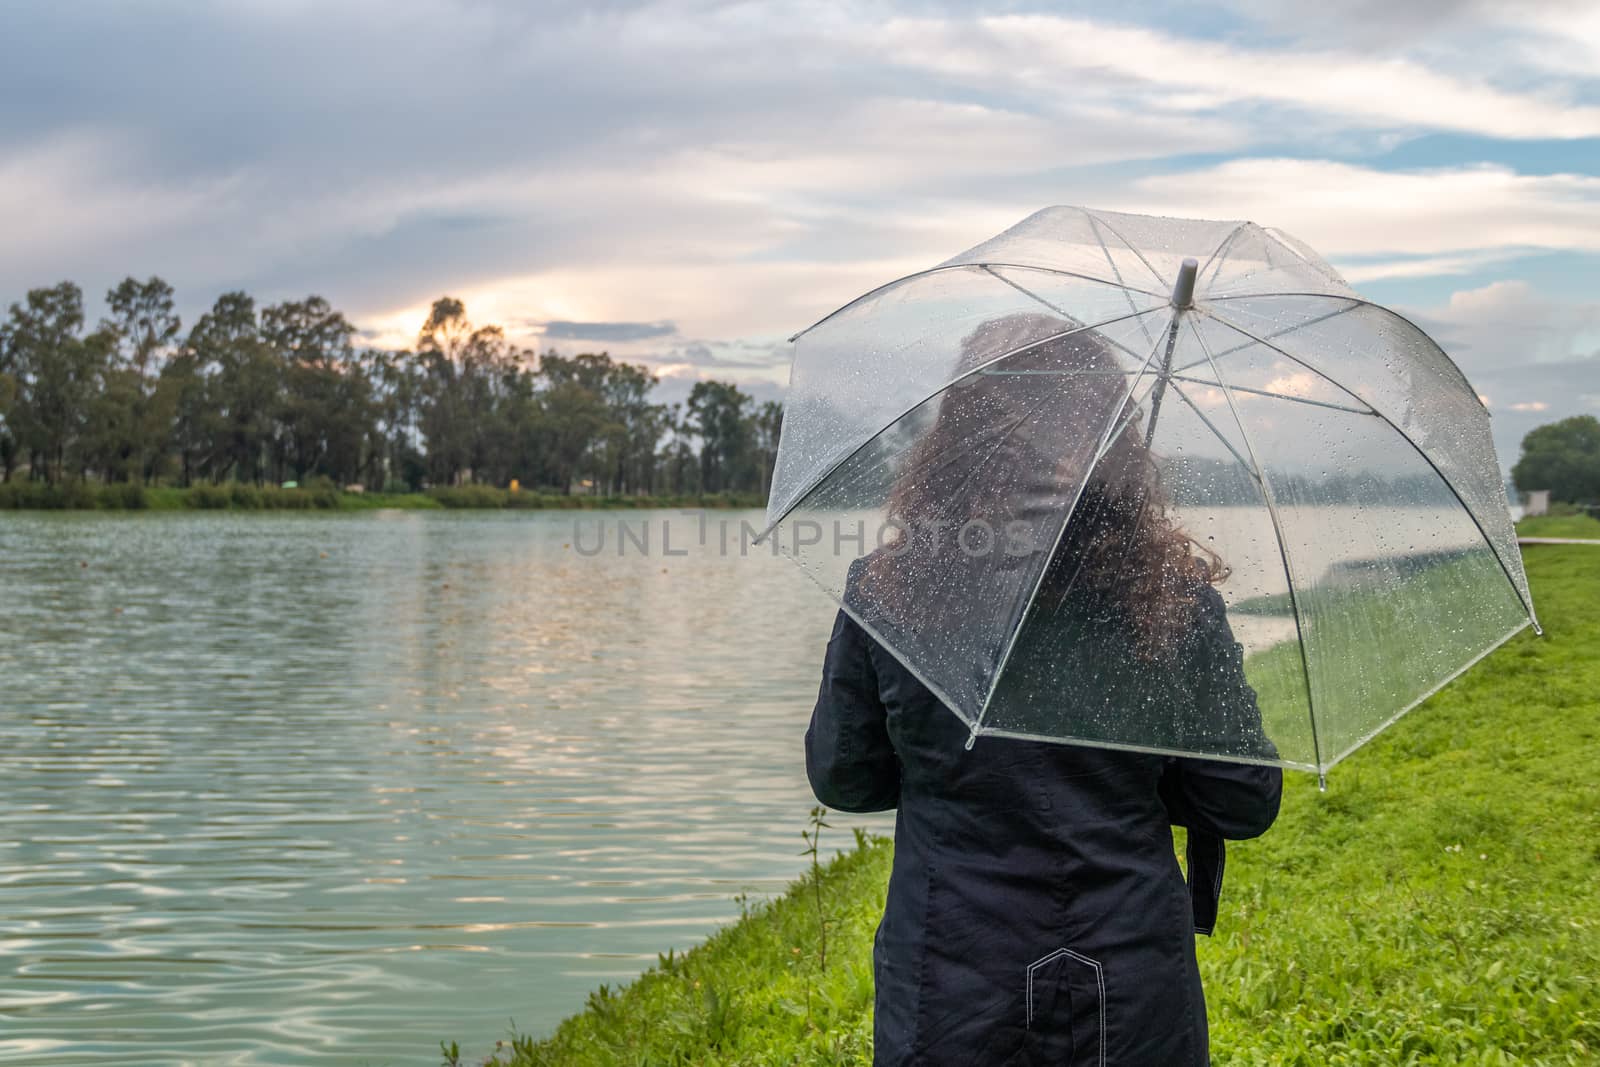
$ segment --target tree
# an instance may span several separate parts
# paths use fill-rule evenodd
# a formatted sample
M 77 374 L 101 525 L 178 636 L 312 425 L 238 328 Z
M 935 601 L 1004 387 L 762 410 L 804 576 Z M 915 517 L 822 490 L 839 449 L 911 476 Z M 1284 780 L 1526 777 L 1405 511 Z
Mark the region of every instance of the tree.
M 228 476 L 261 485 L 266 473 L 266 461 L 276 437 L 274 415 L 279 405 L 281 370 L 268 344 L 262 338 L 253 299 L 244 292 L 224 293 L 190 331 L 184 350 L 195 362 L 194 373 L 206 379 L 209 430 L 214 442 L 210 452 L 212 462 L 207 474 L 215 481 Z
M 416 356 L 422 379 L 418 425 L 425 443 L 430 481 L 447 486 L 462 480 L 492 480 L 494 472 L 490 471 L 497 449 L 498 403 L 525 370 L 528 354 L 507 343 L 499 327 L 473 327 L 459 298 L 445 297 L 435 301 L 419 335 Z
M 174 292 L 171 286 L 159 277 L 152 276 L 142 283 L 129 276 L 107 293 L 106 301 L 112 315 L 102 320 L 101 328 L 116 339 L 118 357 L 143 377 L 148 377 L 151 363 L 175 341 L 181 327 L 181 321 L 174 311 Z
M 777 401 L 768 401 L 761 404 L 753 418 L 753 434 L 760 471 L 759 491 L 764 495 L 769 494 L 781 435 L 783 408 Z
M 97 465 L 108 480 L 150 481 L 167 447 L 173 413 L 169 395 L 158 395 L 157 380 L 151 368 L 168 353 L 182 325 L 174 309 L 174 290 L 163 279 L 153 276 L 142 282 L 128 276 L 105 296 L 111 314 L 101 321 L 100 329 L 114 344 L 112 365 L 106 369 L 100 403 L 94 421 L 97 444 Z
M 694 429 L 691 420 L 680 403 L 674 403 L 668 408 L 664 418 L 669 439 L 658 456 L 665 485 L 670 491 L 681 493 L 699 492 L 701 473 L 698 457 L 693 447 Z
M 180 485 L 189 486 L 198 477 L 208 474 L 216 461 L 218 444 L 218 421 L 212 410 L 213 388 L 198 357 L 187 345 L 163 365 L 157 387 L 161 407 L 171 412 L 170 446 L 177 452 Z
M 716 493 L 751 487 L 758 479 L 753 429 L 744 412 L 751 399 L 733 384 L 711 380 L 697 382 L 689 394 L 688 407 L 694 430 L 702 442 L 700 454 L 703 492 Z
M 1573 503 L 1600 503 L 1600 419 L 1585 415 L 1572 417 L 1534 429 L 1523 439 L 1521 456 L 1512 470 L 1512 477 L 1518 489 L 1524 492 L 1539 489 L 1549 489 L 1552 500 Z
M 597 440 L 612 422 L 600 389 L 597 359 L 592 356 L 564 357 L 552 352 L 541 357 L 539 372 L 542 386 L 533 437 L 543 461 L 542 479 L 566 493 L 584 470 Z
M 0 481 L 10 482 L 20 450 L 20 445 L 15 426 L 15 409 L 19 393 L 18 381 L 14 371 L 14 362 L 8 338 L 8 327 L 0 323 Z
M 370 372 L 376 393 L 377 417 L 372 433 L 380 440 L 377 466 L 382 472 L 381 482 L 399 481 L 413 490 L 421 487 L 426 478 L 427 470 L 418 421 L 424 385 L 421 369 L 410 352 L 373 352 L 368 355 Z
M 82 471 L 86 464 L 84 433 L 94 398 L 111 349 L 105 334 L 81 335 L 84 319 L 81 289 L 69 281 L 50 288 L 30 290 L 23 304 L 11 304 L 3 330 L 5 350 L 16 397 L 7 420 L 14 423 L 19 447 L 30 456 L 30 472 L 51 482 L 59 481 L 70 470 Z
M 359 478 L 368 426 L 375 418 L 369 383 L 352 344 L 355 328 L 321 296 L 311 296 L 303 300 L 280 303 L 262 310 L 261 335 L 281 368 L 283 385 L 278 417 L 281 431 L 275 441 L 279 477 L 291 473 L 298 480 L 322 474 L 343 484 Z

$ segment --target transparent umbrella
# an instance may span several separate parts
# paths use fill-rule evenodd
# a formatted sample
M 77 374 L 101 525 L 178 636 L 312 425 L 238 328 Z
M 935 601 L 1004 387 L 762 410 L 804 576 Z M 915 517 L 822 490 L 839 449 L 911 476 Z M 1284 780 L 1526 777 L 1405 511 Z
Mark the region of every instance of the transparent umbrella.
M 970 728 L 969 744 L 986 734 L 1280 764 L 1321 774 L 1526 625 L 1537 626 L 1483 405 L 1456 365 L 1413 323 L 1360 297 L 1314 252 L 1286 234 L 1250 223 L 1171 219 L 1054 206 L 939 266 L 874 289 L 797 335 L 766 532 Z M 1254 700 L 1208 700 L 1208 690 L 1230 688 Z

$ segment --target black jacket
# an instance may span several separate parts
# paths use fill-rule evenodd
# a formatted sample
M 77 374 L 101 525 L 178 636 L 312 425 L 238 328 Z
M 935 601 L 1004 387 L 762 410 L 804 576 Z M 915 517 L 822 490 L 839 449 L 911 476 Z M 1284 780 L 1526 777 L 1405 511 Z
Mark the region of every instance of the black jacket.
M 875 1064 L 1027 1064 L 1174 1067 L 1208 1063 L 1206 1016 L 1192 937 L 1221 885 L 1220 839 L 1259 836 L 1277 816 L 1282 778 L 1278 768 L 987 737 L 964 751 L 969 729 L 898 661 L 842 611 L 828 647 L 819 698 L 806 737 L 807 770 L 814 792 L 823 805 L 846 811 L 897 810 L 894 859 L 886 906 L 875 942 Z M 1239 652 L 1223 615 L 1221 598 L 1207 588 L 1199 624 L 1214 655 L 1237 665 Z M 1174 855 L 1170 824 L 1187 825 L 1202 854 L 1191 866 L 1199 898 L 1193 901 Z M 1208 695 L 1208 701 L 1231 700 L 1255 715 L 1254 696 L 1238 671 L 1234 693 Z

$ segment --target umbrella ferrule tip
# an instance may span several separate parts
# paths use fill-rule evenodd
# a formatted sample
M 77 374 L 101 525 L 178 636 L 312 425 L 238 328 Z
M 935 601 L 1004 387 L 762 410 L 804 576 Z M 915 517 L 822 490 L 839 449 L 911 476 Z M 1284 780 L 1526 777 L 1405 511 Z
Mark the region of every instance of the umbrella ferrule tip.
M 1185 309 L 1193 306 L 1193 298 L 1198 270 L 1198 261 L 1190 256 L 1182 261 L 1174 288 L 1172 299 L 1172 307 L 1179 309 Z

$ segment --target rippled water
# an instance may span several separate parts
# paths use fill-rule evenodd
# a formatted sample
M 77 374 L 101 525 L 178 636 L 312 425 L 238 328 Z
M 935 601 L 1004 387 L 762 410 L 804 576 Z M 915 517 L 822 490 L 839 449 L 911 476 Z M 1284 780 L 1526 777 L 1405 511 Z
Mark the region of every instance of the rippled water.
M 0 1062 L 126 1064 L 433 1063 L 442 1037 L 481 1057 L 510 1024 L 539 1033 L 576 1008 L 595 983 L 630 978 L 668 947 L 686 947 L 738 912 L 735 895 L 776 893 L 801 867 L 799 834 L 810 802 L 798 749 L 833 611 L 787 561 L 739 553 L 739 514 L 709 513 L 704 547 L 691 512 L 496 514 L 0 516 Z M 635 538 L 618 557 L 618 522 L 627 520 Z

